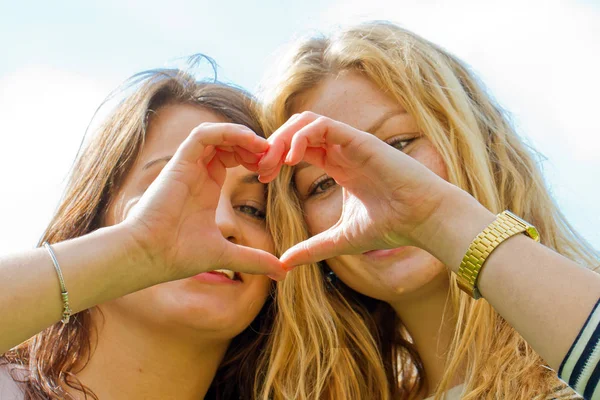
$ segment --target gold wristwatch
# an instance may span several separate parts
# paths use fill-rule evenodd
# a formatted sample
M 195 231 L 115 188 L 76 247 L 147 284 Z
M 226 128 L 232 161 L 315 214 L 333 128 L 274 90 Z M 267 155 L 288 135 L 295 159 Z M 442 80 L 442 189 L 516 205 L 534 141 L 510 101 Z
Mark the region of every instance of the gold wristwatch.
M 540 240 L 538 231 L 535 227 L 515 215 L 509 211 L 504 211 L 498 214 L 496 220 L 483 230 L 471 243 L 459 267 L 457 274 L 458 287 L 476 299 L 482 298 L 477 286 L 477 282 L 479 274 L 488 256 L 505 240 L 517 234 L 523 233 L 537 242 Z

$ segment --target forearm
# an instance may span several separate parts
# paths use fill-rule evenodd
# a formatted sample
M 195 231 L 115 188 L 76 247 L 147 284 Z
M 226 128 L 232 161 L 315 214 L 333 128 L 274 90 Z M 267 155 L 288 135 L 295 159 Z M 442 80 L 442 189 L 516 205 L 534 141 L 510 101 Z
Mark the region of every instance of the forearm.
M 139 272 L 143 257 L 125 231 L 117 227 L 109 227 L 94 232 L 88 235 L 52 245 L 61 268 L 69 295 L 71 310 L 75 313 L 156 283 L 152 281 L 152 274 Z M 48 252 L 43 247 L 0 259 L 0 350 L 0 354 L 20 343 L 61 319 L 63 307 L 58 277 Z
M 557 369 L 600 296 L 600 276 L 523 235 L 518 235 L 501 243 L 489 256 L 480 272 L 477 285 L 483 296 L 527 341 L 553 368 Z M 439 222 L 432 235 L 439 239 L 430 244 L 432 253 L 437 255 L 453 272 L 457 271 L 463 256 L 475 236 L 494 220 L 495 216 L 473 200 L 462 198 L 441 214 L 446 216 Z
M 552 368 L 557 369 L 600 296 L 600 277 L 595 273 L 578 265 L 546 247 L 537 243 L 522 234 L 506 241 L 492 253 L 480 275 L 478 285 L 484 297 L 528 342 L 548 363 Z

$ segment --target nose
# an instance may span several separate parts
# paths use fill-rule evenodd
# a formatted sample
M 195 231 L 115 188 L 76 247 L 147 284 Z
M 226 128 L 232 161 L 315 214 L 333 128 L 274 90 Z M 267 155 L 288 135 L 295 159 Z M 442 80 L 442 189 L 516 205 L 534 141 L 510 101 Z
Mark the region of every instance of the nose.
M 237 222 L 237 217 L 234 209 L 229 199 L 225 196 L 221 195 L 216 211 L 216 223 L 224 238 L 233 243 L 237 244 L 241 244 L 241 232 Z

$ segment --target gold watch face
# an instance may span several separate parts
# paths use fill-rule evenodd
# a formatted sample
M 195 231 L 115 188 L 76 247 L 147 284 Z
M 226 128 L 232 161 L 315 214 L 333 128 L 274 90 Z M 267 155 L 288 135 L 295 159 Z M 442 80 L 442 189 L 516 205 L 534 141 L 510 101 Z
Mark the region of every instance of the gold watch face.
M 540 240 L 539 233 L 535 227 L 528 222 L 519 217 L 511 212 L 507 210 L 503 212 L 512 218 L 517 222 L 521 224 L 525 227 L 525 234 L 537 242 L 541 241 Z
M 526 230 L 526 234 L 531 238 L 537 242 L 541 241 L 540 240 L 539 232 L 537 230 L 534 226 L 529 225 Z

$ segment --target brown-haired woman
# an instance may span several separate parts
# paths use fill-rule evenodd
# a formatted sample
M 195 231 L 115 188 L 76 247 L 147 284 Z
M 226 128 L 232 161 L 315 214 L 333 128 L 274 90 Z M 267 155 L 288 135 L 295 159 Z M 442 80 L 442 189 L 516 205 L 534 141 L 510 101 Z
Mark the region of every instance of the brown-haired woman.
M 266 218 L 267 188 L 252 170 L 267 147 L 250 96 L 236 88 L 216 82 L 200 82 L 180 70 L 155 70 L 136 75 L 132 80 L 133 90 L 116 108 L 78 157 L 61 204 L 41 240 L 52 246 L 48 246 L 1 259 L 0 274 L 2 283 L 0 352 L 4 353 L 0 370 L 0 398 L 37 399 L 61 398 L 146 399 L 253 398 L 254 382 L 258 375 L 262 347 L 275 314 L 271 299 L 272 279 L 281 279 L 286 275 L 277 258 Z M 60 296 L 59 269 L 68 293 L 68 304 Z

